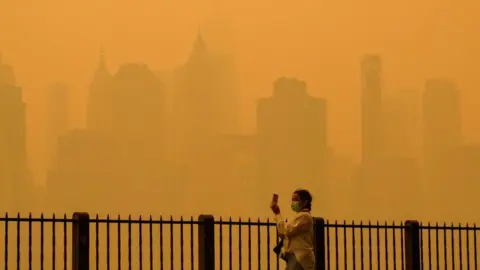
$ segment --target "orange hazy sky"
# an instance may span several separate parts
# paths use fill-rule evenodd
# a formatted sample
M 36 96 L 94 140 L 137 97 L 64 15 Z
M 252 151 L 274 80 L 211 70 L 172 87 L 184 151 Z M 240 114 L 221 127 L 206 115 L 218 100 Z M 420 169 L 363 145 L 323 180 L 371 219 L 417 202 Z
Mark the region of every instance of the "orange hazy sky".
M 271 94 L 273 80 L 280 76 L 295 76 L 307 81 L 310 93 L 329 100 L 329 143 L 342 153 L 358 157 L 360 149 L 359 116 L 359 60 L 364 53 L 379 53 L 384 61 L 384 86 L 388 93 L 404 88 L 422 89 L 426 77 L 448 77 L 455 80 L 462 95 L 465 137 L 470 141 L 480 141 L 480 127 L 477 123 L 480 101 L 480 72 L 478 67 L 480 60 L 480 2 L 476 0 L 301 0 L 91 0 L 78 1 L 58 0 L 0 0 L 0 50 L 3 54 L 4 61 L 14 66 L 18 84 L 24 88 L 24 98 L 28 105 L 29 138 L 41 137 L 44 132 L 46 90 L 49 85 L 58 81 L 68 83 L 72 89 L 72 127 L 83 127 L 87 89 L 98 60 L 100 47 L 104 45 L 110 70 L 114 73 L 121 64 L 128 62 L 145 62 L 154 71 L 172 69 L 182 64 L 187 58 L 197 31 L 209 20 L 220 17 L 231 21 L 235 53 L 237 59 L 241 93 L 242 132 L 254 131 L 255 99 Z M 29 147 L 33 151 L 41 151 L 41 146 L 30 141 Z

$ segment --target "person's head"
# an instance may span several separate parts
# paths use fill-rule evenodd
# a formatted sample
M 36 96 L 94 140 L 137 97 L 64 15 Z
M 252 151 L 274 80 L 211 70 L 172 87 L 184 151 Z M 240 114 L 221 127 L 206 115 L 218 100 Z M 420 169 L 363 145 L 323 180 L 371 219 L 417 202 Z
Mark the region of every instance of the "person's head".
M 311 209 L 312 197 L 309 191 L 305 189 L 298 189 L 293 192 L 292 197 L 292 202 L 291 206 L 293 211 L 296 212 L 300 212 L 306 210 L 311 211 Z

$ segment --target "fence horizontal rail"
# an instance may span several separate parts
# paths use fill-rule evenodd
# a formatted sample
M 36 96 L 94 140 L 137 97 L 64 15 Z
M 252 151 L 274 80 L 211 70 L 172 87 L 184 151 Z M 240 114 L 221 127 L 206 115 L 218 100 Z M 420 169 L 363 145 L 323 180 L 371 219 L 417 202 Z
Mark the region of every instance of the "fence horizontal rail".
M 331 222 L 327 220 L 325 224 L 325 227 L 330 228 L 345 228 L 372 229 L 403 229 L 406 227 L 401 223 L 397 225 L 395 223 L 389 224 L 387 222 L 381 223 L 380 222 L 372 223 L 371 222 L 365 223 L 362 222 L 356 223 L 353 220 L 350 224 L 345 221 L 341 222 L 337 221 Z
M 71 222 L 74 220 L 70 218 L 67 218 L 66 214 L 59 217 L 52 215 L 48 217 L 42 215 L 39 217 L 34 217 L 30 216 L 26 217 L 22 217 L 19 213 L 17 216 L 10 216 L 6 213 L 5 216 L 0 216 L 0 222 L 43 222 L 47 223 L 54 222 Z
M 179 218 L 181 219 L 174 219 L 171 217 L 168 219 L 163 219 L 163 217 L 156 219 L 152 217 L 142 218 L 141 216 L 137 219 L 131 217 L 127 218 L 120 218 L 122 217 L 114 218 L 96 218 L 88 220 L 91 223 L 110 223 L 114 224 L 118 223 L 129 224 L 127 223 L 136 224 L 176 224 L 180 225 L 184 224 L 188 225 L 189 224 L 200 224 L 201 222 L 192 218 L 188 219 Z
M 245 221 L 245 220 L 242 221 L 240 217 L 238 220 L 239 221 L 232 220 L 231 218 L 228 220 L 222 220 L 224 219 L 216 220 L 215 219 L 214 224 L 219 225 L 226 225 L 245 226 L 276 226 L 276 223 L 272 222 L 268 219 L 266 220 L 268 221 L 260 221 L 260 219 L 254 220 L 250 220 L 250 219 Z
M 476 224 L 470 225 L 468 223 L 464 225 L 460 224 L 457 225 L 444 223 L 443 224 L 439 224 L 437 223 L 433 224 L 427 223 L 429 224 L 420 224 L 420 229 L 425 230 L 438 230 L 449 231 L 454 230 L 473 231 L 480 231 L 480 227 L 477 227 Z

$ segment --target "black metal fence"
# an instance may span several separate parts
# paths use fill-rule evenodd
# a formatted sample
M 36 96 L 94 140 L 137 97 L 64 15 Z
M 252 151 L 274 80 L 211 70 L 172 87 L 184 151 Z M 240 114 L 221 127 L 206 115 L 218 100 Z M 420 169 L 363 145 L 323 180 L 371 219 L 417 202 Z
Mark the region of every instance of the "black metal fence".
M 53 215 L 49 217 L 42 215 L 38 217 L 32 217 L 32 215 L 22 217 L 18 214 L 14 216 L 10 216 L 6 213 L 4 217 L 0 217 L 0 228 L 3 227 L 0 233 L 0 241 L 1 259 L 0 264 L 5 270 L 12 269 L 63 269 L 71 269 L 71 265 L 68 264 L 71 254 L 71 244 L 72 239 L 71 235 L 72 221 L 65 215 L 60 217 Z
M 477 234 L 480 230 L 475 224 L 471 225 L 467 224 L 437 224 L 439 223 L 432 224 L 429 223 L 425 224 L 420 224 L 420 260 L 422 269 L 428 270 L 443 269 L 477 270 L 479 255 L 476 247 L 480 244 L 477 239 Z
M 397 269 L 401 270 L 405 269 L 405 232 L 407 228 L 403 223 L 396 224 L 378 223 L 364 222 L 357 223 L 353 222 L 349 223 L 345 222 L 326 223 L 326 269 Z M 412 238 L 410 235 L 410 242 Z
M 203 270 L 226 269 L 281 269 L 283 263 L 271 250 L 279 242 L 274 223 L 268 220 L 215 219 L 208 215 L 203 215 L 198 218 L 179 219 L 159 217 L 131 217 L 123 218 L 119 216 L 89 217 L 88 214 L 77 213 L 71 218 L 54 216 L 24 217 L 17 215 L 0 217 L 0 264 L 6 269 L 53 269 L 74 270 L 149 269 L 196 269 Z M 380 223 L 330 222 L 317 218 L 315 224 L 315 249 L 317 261 L 317 269 L 360 270 L 370 269 L 381 270 L 426 270 L 477 269 L 477 235 L 478 227 L 469 225 L 421 224 L 415 221 L 408 221 L 404 223 Z

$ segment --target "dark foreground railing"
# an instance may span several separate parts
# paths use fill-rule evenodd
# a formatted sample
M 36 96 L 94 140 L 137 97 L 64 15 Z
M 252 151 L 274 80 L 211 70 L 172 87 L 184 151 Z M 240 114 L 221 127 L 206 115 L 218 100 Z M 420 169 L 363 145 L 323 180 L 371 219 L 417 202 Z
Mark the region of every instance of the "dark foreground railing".
M 385 223 L 381 224 L 379 222 L 373 223 L 353 222 L 349 223 L 345 222 L 326 223 L 326 261 L 327 269 L 405 269 L 405 232 L 408 228 L 403 223 L 395 224 L 396 223 L 389 224 Z M 409 241 L 413 239 L 413 235 L 409 235 Z M 415 224 L 410 222 L 410 226 Z
M 4 228 L 0 232 L 0 250 L 2 250 L 3 257 L 0 263 L 5 270 L 12 269 L 42 269 L 46 268 L 55 269 L 67 269 L 69 256 L 71 248 L 71 230 L 72 220 L 65 215 L 60 217 L 53 215 L 49 217 L 42 215 L 38 217 L 27 216 L 23 217 L 18 214 L 12 217 L 5 213 L 5 217 L 0 217 L 0 226 Z
M 480 232 L 480 228 L 475 225 L 447 224 L 432 224 L 429 223 L 420 225 L 421 234 L 419 239 L 420 243 L 421 265 L 422 269 L 458 269 L 463 270 L 478 269 L 478 262 L 479 256 L 477 249 L 479 243 L 477 239 L 477 233 Z
M 71 218 L 54 216 L 22 217 L 20 215 L 0 217 L 0 264 L 5 270 L 12 269 L 92 270 L 131 269 L 193 269 L 205 270 L 224 269 L 279 269 L 284 267 L 283 262 L 271 251 L 278 242 L 278 237 L 274 223 L 268 220 L 215 219 L 209 215 L 203 215 L 198 218 L 179 219 L 152 216 L 144 217 L 96 216 L 92 217 L 84 213 L 77 213 Z M 317 261 L 316 269 L 367 270 L 426 270 L 477 269 L 477 232 L 479 228 L 475 226 L 457 226 L 442 224 L 420 224 L 414 220 L 403 223 L 384 223 L 326 222 L 322 219 L 315 218 L 315 250 Z

